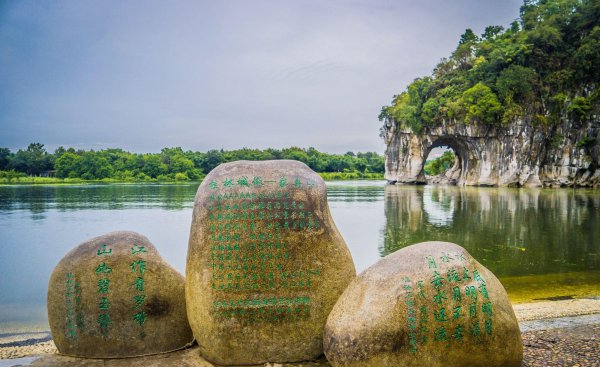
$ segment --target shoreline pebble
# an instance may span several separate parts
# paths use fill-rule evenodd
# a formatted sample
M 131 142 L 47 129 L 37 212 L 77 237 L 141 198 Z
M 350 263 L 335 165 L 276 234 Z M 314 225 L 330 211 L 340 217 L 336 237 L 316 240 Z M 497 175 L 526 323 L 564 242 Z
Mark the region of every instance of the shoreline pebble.
M 576 300 L 548 301 L 514 305 L 515 312 L 521 328 L 524 347 L 524 358 L 523 367 L 544 366 L 600 366 L 600 299 L 578 299 Z M 52 340 L 27 345 L 27 340 L 32 340 L 31 335 L 43 336 L 45 334 L 24 332 L 17 334 L 1 334 L 0 339 L 0 366 L 4 367 L 15 366 L 10 361 L 20 364 L 29 365 L 30 360 L 24 361 L 24 357 L 39 357 L 38 361 L 54 361 L 56 366 L 75 366 L 79 365 L 100 366 L 120 366 L 123 361 L 131 361 L 135 359 L 119 360 L 110 360 L 115 363 L 106 364 L 101 360 L 84 360 L 87 364 L 68 363 L 72 358 L 59 356 Z M 274 363 L 262 365 L 271 367 L 330 366 L 325 361 L 300 364 L 282 364 Z M 187 350 L 175 353 L 188 355 L 197 352 L 197 346 Z M 135 358 L 146 361 L 150 358 L 163 359 L 156 356 Z M 202 361 L 199 366 L 213 367 L 210 363 Z M 2 346 L 16 342 L 24 345 L 12 346 Z M 19 340 L 19 335 L 29 338 L 24 340 Z M 32 367 L 37 365 L 34 359 Z

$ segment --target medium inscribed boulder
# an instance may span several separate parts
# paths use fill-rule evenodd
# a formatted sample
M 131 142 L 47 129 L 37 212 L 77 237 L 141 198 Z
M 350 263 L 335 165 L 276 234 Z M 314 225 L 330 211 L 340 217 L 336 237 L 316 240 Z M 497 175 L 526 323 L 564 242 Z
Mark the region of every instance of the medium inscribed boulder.
M 186 296 L 189 320 L 203 357 L 216 364 L 229 365 L 259 364 L 267 362 L 289 362 L 311 360 L 323 354 L 322 337 L 326 318 L 337 299 L 356 274 L 351 256 L 333 221 L 328 207 L 325 184 L 317 174 L 301 162 L 280 160 L 259 162 L 241 161 L 220 165 L 209 174 L 200 186 L 196 196 L 190 236 L 187 263 Z
M 487 269 L 470 256 L 466 250 L 455 244 L 444 242 L 424 242 L 404 248 L 382 259 L 359 275 L 348 287 L 329 315 L 324 335 L 325 356 L 334 367 L 388 367 L 405 366 L 456 367 L 462 366 L 479 367 L 505 367 L 520 366 L 523 356 L 520 330 L 513 310 L 505 290 L 496 277 Z
M 50 278 L 48 292 L 48 315 L 52 336 L 59 352 L 66 355 L 94 358 L 113 358 L 146 355 L 166 352 L 182 348 L 194 340 L 186 315 L 183 277 L 162 259 L 155 248 L 147 238 L 134 232 L 119 231 L 110 233 L 88 240 L 71 251 L 57 264 Z

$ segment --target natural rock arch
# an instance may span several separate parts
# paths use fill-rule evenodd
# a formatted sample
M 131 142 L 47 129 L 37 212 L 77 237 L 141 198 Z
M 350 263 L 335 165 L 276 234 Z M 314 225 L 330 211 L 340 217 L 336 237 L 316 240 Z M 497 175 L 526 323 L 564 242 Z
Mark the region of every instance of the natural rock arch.
M 422 163 L 424 168 L 426 161 L 432 150 L 438 147 L 448 147 L 453 151 L 456 158 L 453 166 L 448 169 L 442 176 L 446 181 L 446 183 L 456 185 L 463 179 L 463 173 L 468 166 L 469 158 L 469 150 L 467 143 L 462 139 L 454 137 L 444 136 L 446 137 L 439 137 L 430 144 L 425 150 Z M 426 177 L 426 182 L 431 182 Z
M 384 126 L 384 138 L 387 144 L 385 168 L 385 178 L 389 183 L 427 184 L 423 169 L 426 158 L 431 150 L 438 146 L 448 146 L 456 152 L 460 173 L 456 179 L 457 185 L 530 187 L 549 186 L 600 186 L 600 171 L 598 163 L 598 143 L 600 143 L 600 129 L 597 123 L 591 123 L 576 130 L 558 129 L 552 131 L 526 123 L 520 122 L 501 127 L 479 124 L 443 123 L 430 127 L 426 127 L 418 134 L 406 128 L 401 127 L 394 121 L 387 120 Z M 594 137 L 595 145 L 583 146 L 579 143 L 590 136 Z M 564 139 L 558 146 L 555 142 L 554 136 L 560 136 Z

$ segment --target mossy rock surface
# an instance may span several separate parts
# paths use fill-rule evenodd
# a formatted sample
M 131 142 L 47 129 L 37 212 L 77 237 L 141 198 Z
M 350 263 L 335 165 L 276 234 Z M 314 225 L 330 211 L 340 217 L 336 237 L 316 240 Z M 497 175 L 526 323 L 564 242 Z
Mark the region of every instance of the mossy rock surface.
M 521 366 L 523 351 L 519 326 L 505 289 L 493 274 L 469 255 L 466 250 L 455 244 L 444 242 L 424 242 L 404 248 L 382 259 L 359 275 L 349 286 L 336 304 L 328 318 L 324 336 L 324 347 L 327 358 L 333 367 L 388 367 L 405 366 L 456 367 L 462 366 L 479 367 L 513 367 Z
M 92 358 L 116 358 L 155 354 L 179 349 L 192 342 L 193 337 L 186 315 L 184 288 L 184 277 L 163 260 L 156 249 L 147 238 L 135 232 L 120 231 L 111 233 L 88 240 L 71 251 L 58 263 L 50 278 L 47 301 L 49 322 L 53 339 L 60 353 L 67 355 Z
M 209 174 L 200 186 L 195 199 L 186 270 L 186 296 L 189 320 L 203 357 L 218 365 L 247 365 L 271 362 L 289 362 L 314 360 L 323 353 L 322 335 L 327 316 L 340 295 L 356 274 L 349 250 L 334 224 L 328 207 L 326 187 L 322 179 L 304 164 L 296 161 L 279 160 L 258 162 L 240 161 L 220 165 Z

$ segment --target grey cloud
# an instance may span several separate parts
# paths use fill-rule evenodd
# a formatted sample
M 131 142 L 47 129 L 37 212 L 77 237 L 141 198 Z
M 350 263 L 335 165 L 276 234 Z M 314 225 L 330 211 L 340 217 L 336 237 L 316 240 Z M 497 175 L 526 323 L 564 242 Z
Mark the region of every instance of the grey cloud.
M 78 145 L 84 147 L 113 146 L 139 151 L 156 151 L 165 146 L 181 146 L 185 149 L 204 150 L 215 148 L 310 146 L 332 152 L 383 150 L 377 118 L 379 109 L 416 77 L 429 74 L 441 57 L 447 56 L 455 46 L 460 34 L 469 27 L 480 33 L 487 24 L 507 25 L 518 16 L 519 1 L 435 1 L 179 1 L 83 2 L 79 1 L 43 2 L 9 2 L 0 9 L 0 131 L 0 145 L 18 149 L 33 141 L 43 142 L 49 147 Z

